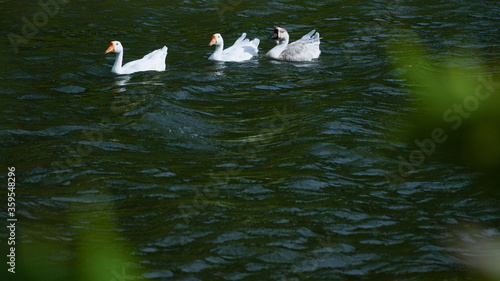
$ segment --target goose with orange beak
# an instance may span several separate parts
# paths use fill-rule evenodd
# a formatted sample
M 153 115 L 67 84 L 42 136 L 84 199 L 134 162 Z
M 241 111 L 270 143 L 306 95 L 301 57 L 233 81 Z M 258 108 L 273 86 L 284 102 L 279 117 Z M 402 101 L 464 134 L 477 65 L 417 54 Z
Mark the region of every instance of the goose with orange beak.
M 224 41 L 222 37 L 218 32 L 212 36 L 212 40 L 210 41 L 209 46 L 217 46 L 214 52 L 209 58 L 210 60 L 221 61 L 233 61 L 237 62 L 249 60 L 253 58 L 258 56 L 258 46 L 261 41 L 257 38 L 251 41 L 249 39 L 245 39 L 246 37 L 246 33 L 243 33 L 235 42 L 232 46 L 224 50 Z
M 166 68 L 165 60 L 169 49 L 165 46 L 150 53 L 146 55 L 142 58 L 137 60 L 132 61 L 122 66 L 123 60 L 123 48 L 122 44 L 118 41 L 112 41 L 109 46 L 105 53 L 116 53 L 116 59 L 111 71 L 117 74 L 129 74 L 142 71 L 164 71 Z

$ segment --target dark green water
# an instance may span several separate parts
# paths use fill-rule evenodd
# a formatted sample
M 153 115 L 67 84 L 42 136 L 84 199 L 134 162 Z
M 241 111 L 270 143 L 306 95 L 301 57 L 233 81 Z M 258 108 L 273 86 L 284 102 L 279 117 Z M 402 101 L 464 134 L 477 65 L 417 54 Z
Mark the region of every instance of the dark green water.
M 500 5 L 498 1 L 214 1 L 75 1 L 62 2 L 47 15 L 35 1 L 0 1 L 0 109 L 1 181 L 7 182 L 7 167 L 16 167 L 16 274 L 7 273 L 7 231 L 2 227 L 2 280 L 170 280 L 500 280 L 500 274 L 494 272 L 500 256 L 500 195 L 498 191 L 500 160 L 499 66 L 500 48 Z M 277 25 L 287 29 L 293 41 L 315 28 L 322 36 L 320 59 L 309 63 L 278 62 L 262 58 L 243 63 L 217 63 L 207 60 L 214 48 L 207 47 L 213 33 L 219 32 L 230 45 L 243 32 L 261 39 L 260 53 L 264 54 L 275 45 L 266 39 Z M 111 40 L 120 40 L 125 48 L 125 63 L 156 49 L 168 45 L 167 71 L 118 76 L 109 73 L 115 56 L 103 54 Z M 6 203 L 0 216 L 7 226 Z

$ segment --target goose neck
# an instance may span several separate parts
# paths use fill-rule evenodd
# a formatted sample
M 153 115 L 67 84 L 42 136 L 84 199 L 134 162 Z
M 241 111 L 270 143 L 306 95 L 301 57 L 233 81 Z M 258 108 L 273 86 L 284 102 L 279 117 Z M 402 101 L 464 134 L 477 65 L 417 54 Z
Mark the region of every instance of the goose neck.
M 218 43 L 220 44 L 217 44 L 214 52 L 212 56 L 213 59 L 218 60 L 222 59 L 223 47 L 223 43 Z
M 121 72 L 123 60 L 123 51 L 117 52 L 115 62 L 112 68 L 112 72 L 119 73 Z

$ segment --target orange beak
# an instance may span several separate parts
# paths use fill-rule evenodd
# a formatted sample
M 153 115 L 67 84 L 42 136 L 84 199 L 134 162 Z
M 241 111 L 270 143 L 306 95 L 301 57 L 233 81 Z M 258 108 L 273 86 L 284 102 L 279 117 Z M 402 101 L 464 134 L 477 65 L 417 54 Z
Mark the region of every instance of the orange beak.
M 209 46 L 211 46 L 217 43 L 217 41 L 215 36 L 213 36 L 211 42 L 210 40 Z
M 106 53 L 112 52 L 115 51 L 114 44 L 111 42 L 109 47 L 108 48 L 105 52 Z

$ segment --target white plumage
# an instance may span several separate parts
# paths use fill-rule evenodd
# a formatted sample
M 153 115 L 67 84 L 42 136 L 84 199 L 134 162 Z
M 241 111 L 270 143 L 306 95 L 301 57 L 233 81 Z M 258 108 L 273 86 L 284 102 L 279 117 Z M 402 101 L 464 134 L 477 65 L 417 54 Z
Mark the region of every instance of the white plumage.
M 251 41 L 249 39 L 245 39 L 247 33 L 243 33 L 235 42 L 232 46 L 224 50 L 224 43 L 223 39 L 221 35 L 217 33 L 213 35 L 209 46 L 216 45 L 216 48 L 214 52 L 209 58 L 210 60 L 223 61 L 242 61 L 249 60 L 258 55 L 258 46 L 261 41 L 257 38 Z
M 165 46 L 150 53 L 146 55 L 142 58 L 128 63 L 122 66 L 123 60 L 123 48 L 122 44 L 118 41 L 112 41 L 109 47 L 106 51 L 106 53 L 112 52 L 116 53 L 116 59 L 111 71 L 117 74 L 130 74 L 135 72 L 146 71 L 164 71 L 166 68 L 165 60 L 169 49 Z
M 321 52 L 319 48 L 320 44 L 320 39 L 319 34 L 314 30 L 305 35 L 300 39 L 290 44 L 289 44 L 289 34 L 285 29 L 280 27 L 276 27 L 273 34 L 268 39 L 274 39 L 276 42 L 278 44 L 265 55 L 274 59 L 292 61 L 309 61 L 316 59 L 320 56 Z

